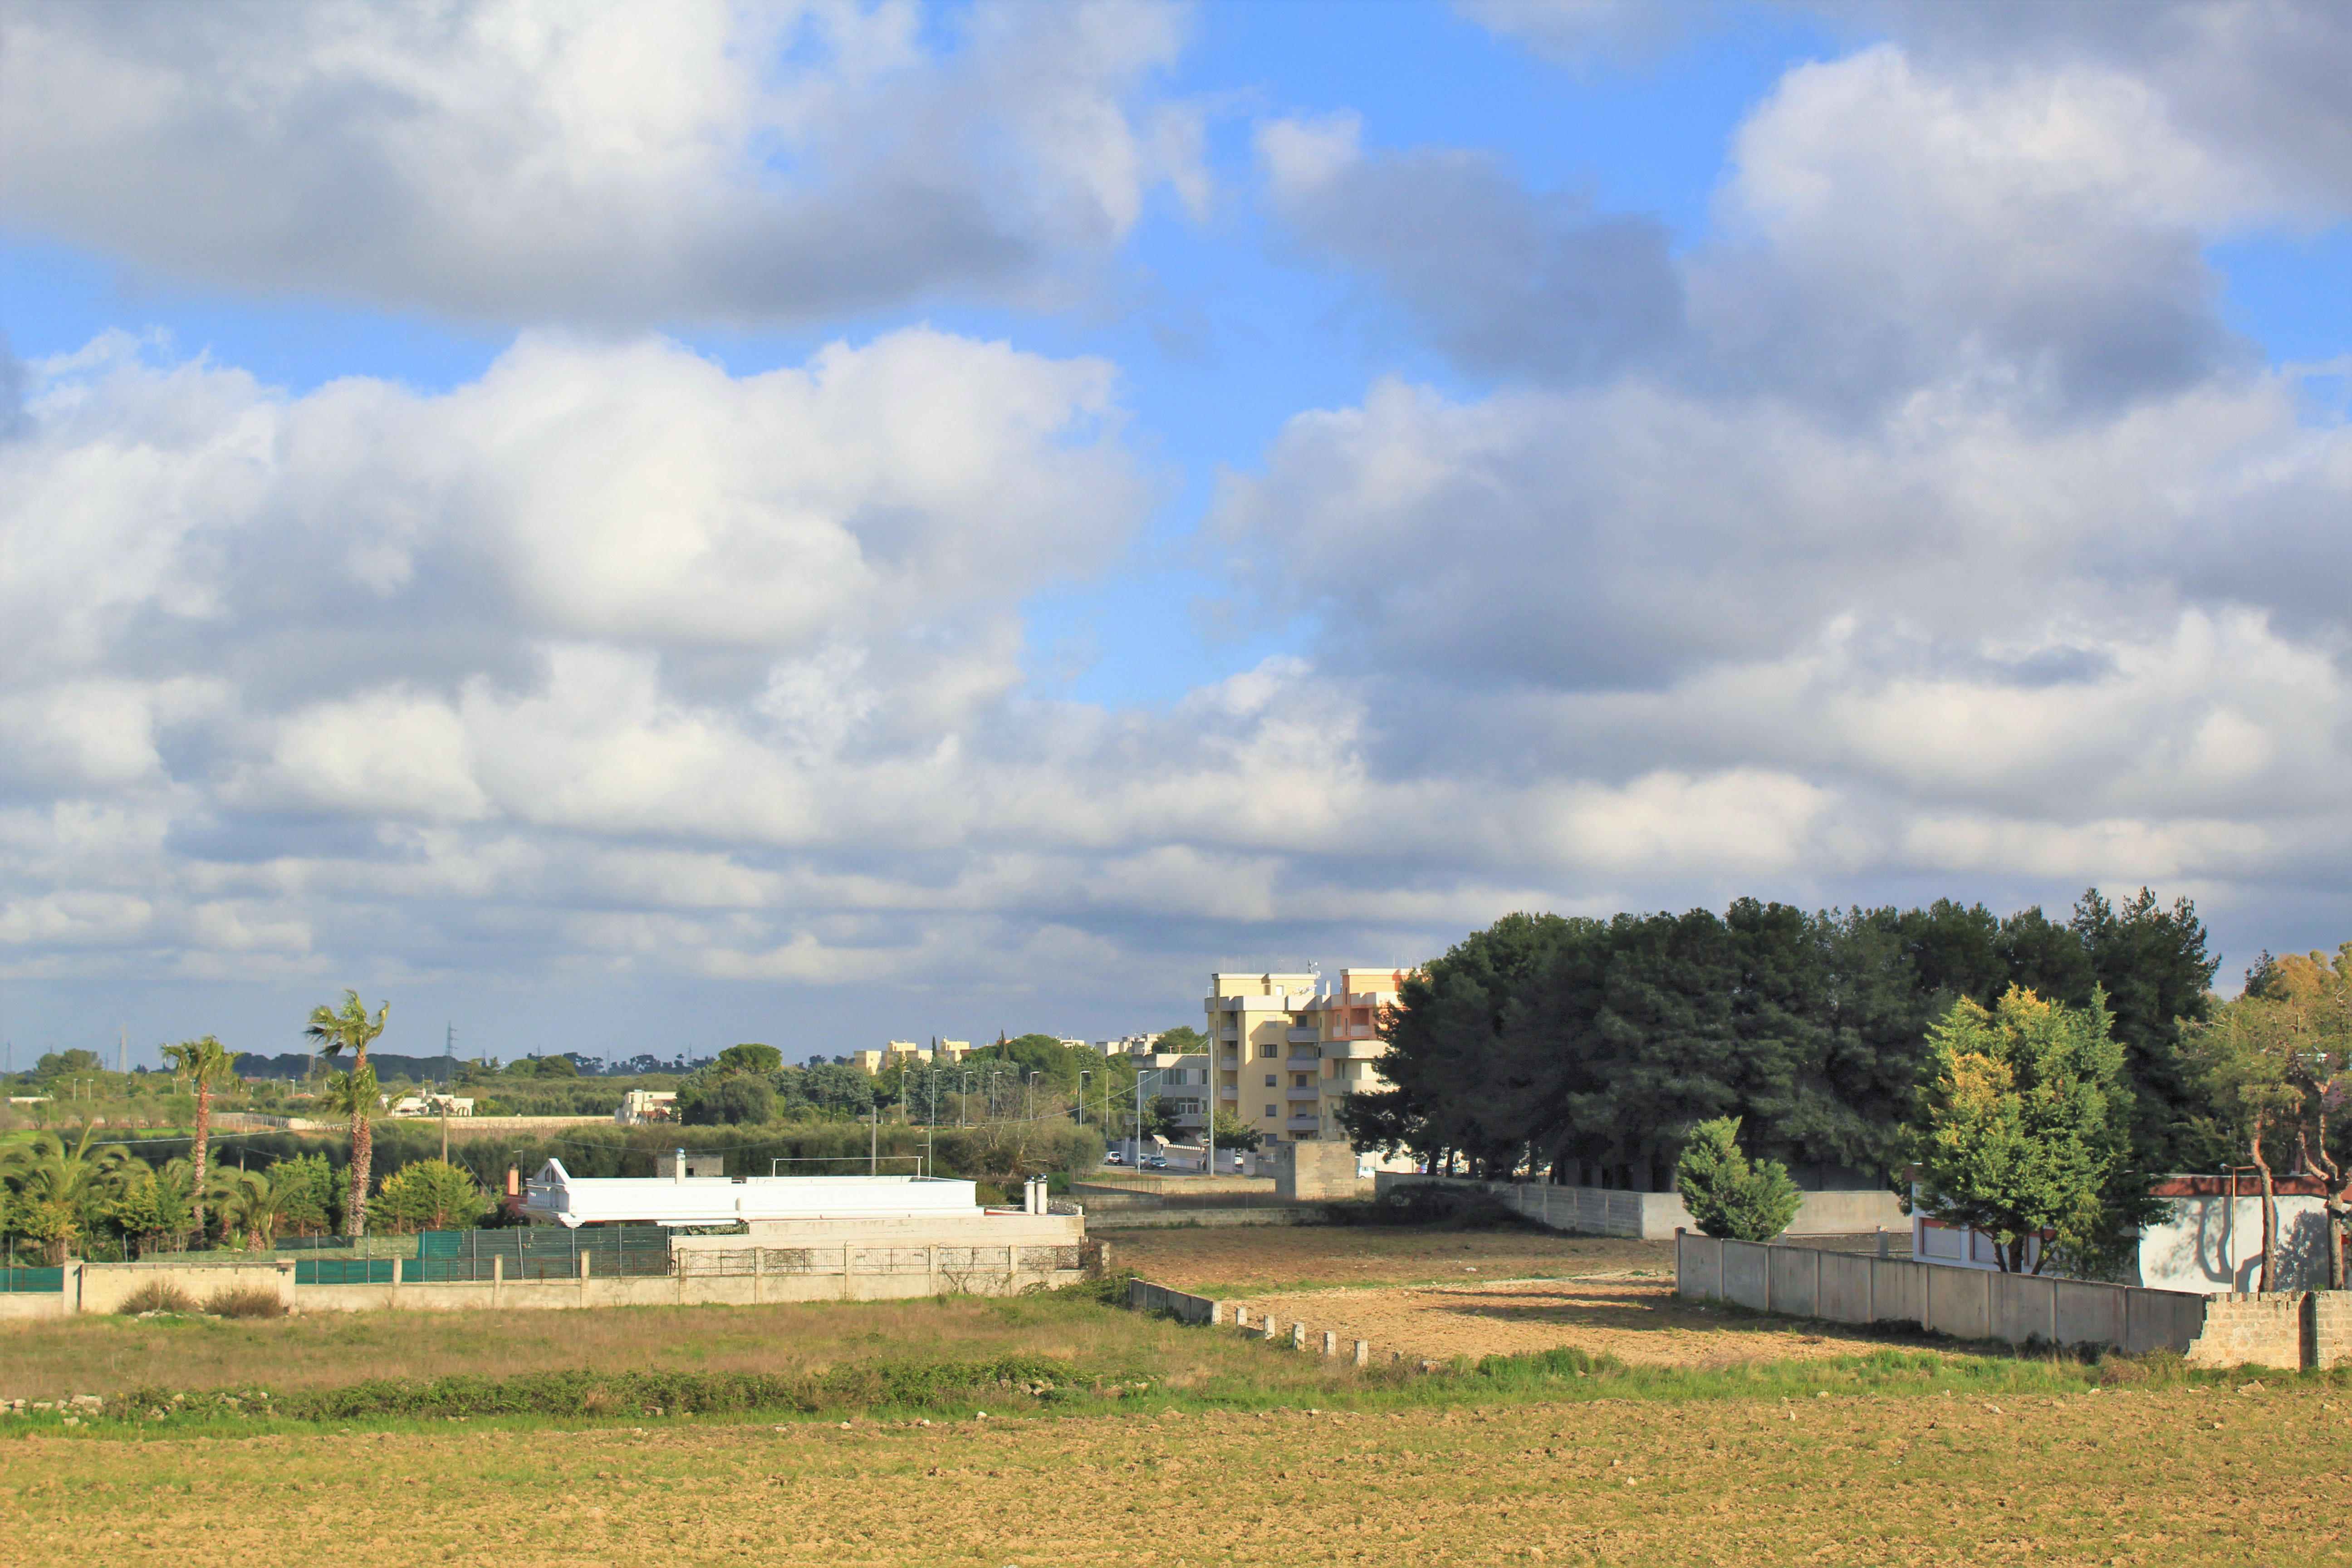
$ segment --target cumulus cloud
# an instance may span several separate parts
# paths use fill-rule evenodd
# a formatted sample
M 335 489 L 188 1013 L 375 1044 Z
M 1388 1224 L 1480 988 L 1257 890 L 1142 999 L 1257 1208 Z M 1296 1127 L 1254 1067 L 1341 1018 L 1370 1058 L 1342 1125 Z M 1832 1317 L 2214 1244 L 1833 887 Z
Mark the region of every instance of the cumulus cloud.
M 803 321 L 950 291 L 1028 299 L 1100 256 L 1135 224 L 1148 192 L 1168 181 L 1196 209 L 1207 199 L 1193 113 L 1152 89 L 1181 44 L 1181 13 L 1155 0 L 977 7 L 950 46 L 931 42 L 916 5 L 820 0 L 753 6 L 704 0 L 581 6 L 518 0 L 390 7 L 351 2 L 313 5 L 12 5 L 0 53 L 0 208 L 13 222 L 171 272 L 244 289 L 294 289 L 491 321 L 615 324 Z
M 2095 411 L 2189 386 L 2252 357 L 2217 319 L 2218 279 L 2202 258 L 2203 236 L 2251 216 L 2232 167 L 2177 131 L 2144 82 L 2111 73 L 2034 73 L 1992 80 L 1936 79 L 1891 45 L 1790 71 L 1736 136 L 1717 232 L 1692 265 L 1693 323 L 1708 353 L 1692 374 L 1872 410 L 1924 386 L 1968 376 L 2008 384 L 2044 416 Z
M 1528 192 L 1500 160 L 1487 153 L 1442 149 L 1365 154 L 1352 116 L 1318 121 L 1277 120 L 1260 128 L 1258 143 L 1274 209 L 1310 252 L 1373 276 L 1448 354 L 1474 371 L 1558 380 L 1592 379 L 1658 353 L 1681 326 L 1681 291 L 1663 226 L 1643 216 L 1599 215 L 1589 199 L 1566 192 Z
M 1836 26 L 1877 26 L 1894 38 L 1789 70 L 1736 134 L 1713 227 L 1670 269 L 1662 236 L 1650 242 L 1642 286 L 1559 294 L 1511 286 L 1530 233 L 1565 258 L 1590 236 L 1610 235 L 1622 259 L 1638 226 L 1565 214 L 1558 195 L 1527 190 L 1479 154 L 1427 149 L 1328 165 L 1320 204 L 1303 202 L 1274 157 L 1273 204 L 1308 252 L 1378 271 L 1430 341 L 1475 374 L 1557 378 L 1561 356 L 1543 347 L 1575 333 L 1682 348 L 1671 374 L 1690 384 L 1774 392 L 1870 418 L 1927 387 L 1966 377 L 2009 385 L 2047 418 L 2101 412 L 2245 367 L 2255 355 L 2218 318 L 2219 279 L 2203 257 L 2210 239 L 2278 225 L 2325 225 L 2352 215 L 2352 117 L 2333 84 L 2352 68 L 2352 20 L 2340 5 L 2253 3 L 2116 7 L 2024 5 L 1837 6 L 1822 13 Z M 1500 0 L 1462 7 L 1474 20 L 1565 62 L 1604 49 L 1627 8 L 1581 0 Z M 1464 256 L 1496 263 L 1477 298 L 1476 331 L 1432 278 L 1465 277 Z
M 1257 138 L 1267 201 L 1301 254 L 1369 278 L 1485 388 L 1446 393 L 1385 376 L 1344 405 L 1303 411 L 1217 494 L 1206 544 L 1291 650 L 1160 705 L 1058 701 L 1024 680 L 1023 602 L 1117 560 L 1161 490 L 1129 436 L 1115 367 L 916 327 L 744 374 L 662 340 L 527 331 L 475 382 L 433 393 L 355 377 L 292 397 L 233 367 L 117 334 L 22 370 L 0 456 L 0 931 L 9 974 L 318 980 L 362 952 L 389 980 L 511 973 L 990 995 L 1255 943 L 1407 962 L 1511 906 L 1603 912 L 1760 891 L 1822 900 L 1978 890 L 1997 901 L 2151 879 L 2209 902 L 2339 908 L 2347 861 L 2352 440 L 2216 324 L 2204 240 L 2321 201 L 2308 171 L 2247 180 L 2263 138 L 2221 131 L 2161 69 L 2092 40 L 1992 68 L 1960 41 L 1926 40 L 1793 68 L 1738 132 L 1713 230 L 1674 257 L 1656 226 L 1525 185 L 1485 153 L 1372 149 L 1349 116 L 1269 121 Z M 397 90 L 426 13 L 309 12 L 218 86 L 159 45 L 150 102 L 106 135 L 268 152 L 303 203 L 305 140 L 362 135 L 352 220 L 277 272 L 201 235 L 174 255 L 267 283 L 314 268 L 442 309 L 587 316 L 785 313 L 977 278 L 1009 287 L 1124 231 L 1150 184 L 1196 154 L 1199 124 L 1139 102 L 1160 12 L 981 10 L 944 59 L 891 8 L 796 13 L 770 36 L 828 40 L 762 57 L 709 17 L 633 49 L 634 13 L 452 9 L 433 46 L 477 65 Z M 989 128 L 939 175 L 959 187 L 929 220 L 1018 210 L 1035 247 L 999 265 L 949 245 L 842 287 L 730 250 L 728 223 L 798 224 L 850 192 L 885 215 L 908 148 L 843 131 L 894 92 L 944 126 Z M 103 15 L 12 13 L 10 65 L 131 58 Z M 556 277 L 600 246 L 611 276 Z

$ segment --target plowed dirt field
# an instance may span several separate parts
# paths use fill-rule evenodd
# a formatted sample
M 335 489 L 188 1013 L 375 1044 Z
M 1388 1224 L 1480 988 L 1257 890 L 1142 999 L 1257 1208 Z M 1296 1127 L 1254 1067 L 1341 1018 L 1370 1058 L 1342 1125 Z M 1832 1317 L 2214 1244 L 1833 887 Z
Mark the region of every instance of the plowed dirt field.
M 342 1568 L 772 1565 L 1240 1564 L 1829 1564 L 2073 1563 L 2237 1565 L 2340 1563 L 2352 1554 L 2342 1462 L 2352 1443 L 2345 1391 L 2307 1384 L 2248 1394 L 2187 1388 L 1988 1401 L 1928 1396 L 1568 1403 L 1398 1412 L 1239 1414 L 942 1422 L 935 1426 L 672 1425 L 652 1428 L 191 1440 L 27 1437 L 0 1441 L 0 1563 L 142 1568 L 319 1561 Z
M 1680 1300 L 1670 1283 L 1649 1279 L 1601 1278 L 1278 1293 L 1233 1299 L 1257 1323 L 1269 1317 L 1281 1328 L 1304 1321 L 1312 1337 L 1335 1331 L 1342 1342 L 1368 1340 L 1378 1355 L 1402 1354 L 1410 1360 L 1524 1353 L 1568 1346 L 1640 1365 L 1726 1366 L 1741 1362 L 1853 1355 L 1878 1342 L 1868 1332 L 1807 1321 L 1755 1317 Z

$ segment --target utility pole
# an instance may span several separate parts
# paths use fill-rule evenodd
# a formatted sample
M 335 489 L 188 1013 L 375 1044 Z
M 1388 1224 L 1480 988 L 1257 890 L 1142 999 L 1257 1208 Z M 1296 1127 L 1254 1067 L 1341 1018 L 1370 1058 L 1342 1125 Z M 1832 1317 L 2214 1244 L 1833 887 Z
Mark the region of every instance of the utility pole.
M 878 1174 L 878 1100 L 870 1102 L 869 1109 L 870 1130 L 869 1149 L 869 1175 Z
M 1150 1069 L 1139 1068 L 1136 1079 L 1136 1106 L 1131 1153 L 1134 1168 L 1140 1169 L 1140 1147 L 1143 1113 L 1143 1096 L 1144 1079 L 1147 1072 L 1157 1072 L 1157 1068 Z
M 1221 1011 L 1212 1015 L 1213 1026 L 1204 1047 L 1206 1093 L 1204 1100 L 1204 1175 L 1213 1176 L 1217 1173 L 1214 1130 L 1214 1116 L 1221 1101 L 1222 1091 L 1219 1058 L 1222 1047 L 1223 1015 Z

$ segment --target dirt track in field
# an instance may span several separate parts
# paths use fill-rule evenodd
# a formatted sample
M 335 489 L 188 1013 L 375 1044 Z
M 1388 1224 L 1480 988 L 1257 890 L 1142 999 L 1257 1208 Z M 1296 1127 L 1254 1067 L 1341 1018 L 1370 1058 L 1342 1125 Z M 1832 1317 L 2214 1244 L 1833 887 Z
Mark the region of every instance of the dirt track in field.
M 2352 1398 L 2308 1384 L 2244 1395 L 2197 1388 L 2008 1399 L 1856 1396 L 1821 1400 L 1600 1401 L 1382 1413 L 1280 1413 L 944 1422 L 935 1426 L 689 1425 L 577 1432 L 502 1431 L 179 1441 L 25 1438 L 0 1442 L 0 1563 L 181 1568 L 189 1563 L 324 1561 L 344 1568 L 663 1568 L 928 1565 L 1219 1564 L 1804 1564 L 2101 1563 L 2226 1568 L 2344 1562 L 2351 1552 L 2340 1459 L 2352 1445 Z
M 1365 1339 L 1381 1359 L 1399 1352 L 1410 1360 L 1520 1353 L 1570 1347 L 1634 1364 L 1719 1367 L 1746 1362 L 1852 1355 L 1874 1343 L 1870 1335 L 1824 1325 L 1755 1318 L 1678 1300 L 1671 1285 L 1646 1279 L 1597 1279 L 1279 1293 L 1233 1299 L 1258 1324 L 1270 1315 L 1281 1329 L 1303 1321 L 1313 1336 L 1335 1331 L 1343 1344 Z

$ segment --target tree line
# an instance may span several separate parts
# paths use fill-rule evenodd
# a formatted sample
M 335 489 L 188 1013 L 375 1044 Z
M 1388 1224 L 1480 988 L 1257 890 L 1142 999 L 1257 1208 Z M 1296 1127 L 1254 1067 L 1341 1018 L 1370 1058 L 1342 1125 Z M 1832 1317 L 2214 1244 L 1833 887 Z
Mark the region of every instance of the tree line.
M 1727 910 L 1589 919 L 1516 912 L 1467 937 L 1407 979 L 1384 1026 L 1388 1089 L 1349 1097 L 1340 1120 L 1357 1147 L 1411 1151 L 1437 1166 L 1496 1178 L 1526 1172 L 1572 1184 L 1664 1191 L 1694 1127 L 1717 1118 L 1736 1118 L 1753 1153 L 1822 1175 L 1885 1182 L 1908 1157 L 1934 1058 L 1929 1028 L 1963 998 L 1991 1007 L 2013 986 L 2076 1009 L 2102 1004 L 2121 1053 L 2116 1100 L 2137 1163 L 2152 1170 L 2212 1170 L 2234 1143 L 2180 1050 L 2183 1026 L 2206 1019 L 2215 962 L 2191 901 L 2164 905 L 2147 889 L 2117 904 L 2092 889 L 2062 921 L 2033 907 L 2000 918 L 1979 904 L 1818 911 L 1743 898 Z

